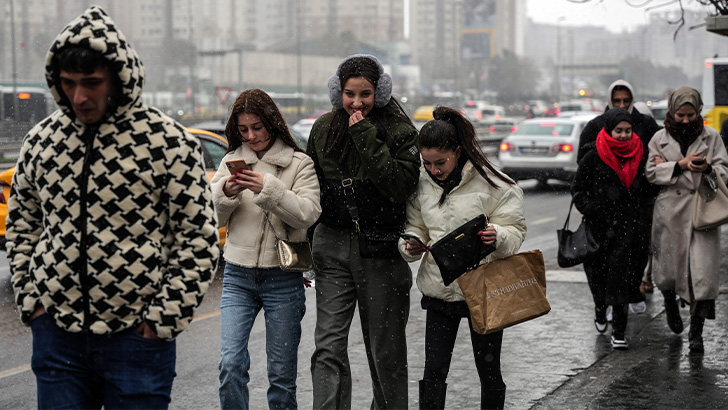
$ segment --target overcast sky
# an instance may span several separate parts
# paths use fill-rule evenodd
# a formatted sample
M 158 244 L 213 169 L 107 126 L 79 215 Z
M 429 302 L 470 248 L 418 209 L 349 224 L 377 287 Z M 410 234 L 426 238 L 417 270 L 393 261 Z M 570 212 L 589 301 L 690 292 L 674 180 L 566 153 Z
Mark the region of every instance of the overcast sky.
M 619 32 L 638 24 L 645 24 L 649 21 L 644 9 L 667 3 L 670 0 L 594 0 L 584 3 L 576 3 L 566 0 L 527 0 L 526 7 L 527 17 L 536 22 L 555 24 L 562 17 L 561 24 L 570 26 L 581 25 L 596 25 L 605 27 L 614 32 Z M 694 0 L 682 0 L 686 7 L 694 8 L 698 7 Z M 672 9 L 679 9 L 677 5 L 659 8 L 655 11 L 666 11 Z M 629 6 L 634 5 L 639 7 Z

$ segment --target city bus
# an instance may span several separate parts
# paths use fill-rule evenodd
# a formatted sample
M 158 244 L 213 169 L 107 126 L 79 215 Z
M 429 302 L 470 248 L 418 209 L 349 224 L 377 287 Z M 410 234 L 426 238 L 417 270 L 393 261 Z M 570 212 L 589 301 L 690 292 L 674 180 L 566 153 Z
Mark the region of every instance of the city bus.
M 703 107 L 702 114 L 705 124 L 719 131 L 724 120 L 728 119 L 728 58 L 707 58 L 704 63 L 702 90 Z
M 13 92 L 13 87 L 5 86 L 0 86 L 0 120 L 10 120 L 18 122 L 36 123 L 48 116 L 53 105 L 53 100 L 49 92 L 42 88 L 38 87 L 18 86 Z M 18 116 L 16 117 L 14 112 L 15 108 L 15 100 L 17 98 Z

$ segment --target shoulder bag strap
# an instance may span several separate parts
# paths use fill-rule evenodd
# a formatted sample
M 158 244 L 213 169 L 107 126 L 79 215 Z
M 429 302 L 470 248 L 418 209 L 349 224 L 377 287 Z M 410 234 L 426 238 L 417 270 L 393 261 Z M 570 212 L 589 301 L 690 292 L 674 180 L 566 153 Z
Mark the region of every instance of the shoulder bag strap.
M 569 209 L 566 220 L 565 221 L 564 228 L 563 228 L 564 230 L 568 229 L 571 211 L 574 204 L 574 200 L 573 195 L 572 197 Z

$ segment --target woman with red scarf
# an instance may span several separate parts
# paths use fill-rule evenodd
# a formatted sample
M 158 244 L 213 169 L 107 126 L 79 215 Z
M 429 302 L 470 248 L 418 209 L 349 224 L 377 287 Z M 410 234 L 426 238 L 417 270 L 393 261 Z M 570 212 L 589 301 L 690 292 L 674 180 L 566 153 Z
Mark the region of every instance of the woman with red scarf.
M 650 202 L 656 195 L 659 189 L 646 180 L 645 169 L 647 154 L 638 135 L 632 132 L 632 118 L 627 110 L 614 107 L 605 113 L 605 127 L 600 131 L 594 145 L 580 161 L 576 176 L 571 188 L 575 206 L 583 215 L 590 230 L 600 245 L 599 250 L 584 266 L 590 288 L 595 304 L 595 327 L 599 333 L 605 333 L 608 325 L 606 314 L 607 306 L 613 306 L 612 337 L 611 341 L 613 349 L 628 349 L 628 343 L 625 336 L 628 316 L 628 306 L 631 296 L 638 292 L 649 244 L 649 221 L 645 219 L 644 209 L 650 206 Z

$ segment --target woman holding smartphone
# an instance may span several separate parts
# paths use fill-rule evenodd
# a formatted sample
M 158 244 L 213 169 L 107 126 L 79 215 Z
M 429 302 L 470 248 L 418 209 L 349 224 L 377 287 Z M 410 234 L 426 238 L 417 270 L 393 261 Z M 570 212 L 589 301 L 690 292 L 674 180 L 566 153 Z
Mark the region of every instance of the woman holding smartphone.
M 229 144 L 228 151 L 211 182 L 215 206 L 220 226 L 227 226 L 227 238 L 224 255 L 226 261 L 221 302 L 221 349 L 219 397 L 222 409 L 247 409 L 249 405 L 248 387 L 250 363 L 248 343 L 252 327 L 258 313 L 262 308 L 265 314 L 267 367 L 270 386 L 267 395 L 269 408 L 297 408 L 296 385 L 298 349 L 301 333 L 301 321 L 305 312 L 305 291 L 302 273 L 283 271 L 279 266 L 275 247 L 276 236 L 296 242 L 306 239 L 307 230 L 320 215 L 319 186 L 313 162 L 294 141 L 279 110 L 269 95 L 257 89 L 243 91 L 235 101 L 225 132 Z
M 653 277 L 656 285 L 663 294 L 668 325 L 674 333 L 679 334 L 684 330 L 677 298 L 690 305 L 689 350 L 698 354 L 704 351 L 702 334 L 705 319 L 715 319 L 715 300 L 719 293 L 718 270 L 720 266 L 720 228 L 701 230 L 694 229 L 693 222 L 695 199 L 705 179 L 721 178 L 726 182 L 728 175 L 728 155 L 719 134 L 711 128 L 703 125 L 703 119 L 700 114 L 703 104 L 699 91 L 689 87 L 679 87 L 670 95 L 664 129 L 657 132 L 649 143 L 649 158 L 646 169 L 648 181 L 663 187 L 655 203 L 652 232 L 653 256 Z
M 434 119 L 425 124 L 420 131 L 419 145 L 423 166 L 420 171 L 417 193 L 407 204 L 407 221 L 405 233 L 416 237 L 425 244 L 431 245 L 464 223 L 481 214 L 485 214 L 489 219 L 487 227 L 479 233 L 484 245 L 496 245 L 496 250 L 485 258 L 484 263 L 516 254 L 525 238 L 526 229 L 522 190 L 508 177 L 493 167 L 478 146 L 473 125 L 456 110 L 446 107 L 437 107 L 433 113 Z M 506 388 L 501 375 L 500 358 L 503 330 L 484 335 L 474 332 L 465 298 L 456 281 L 445 287 L 439 268 L 426 248 L 415 241 L 402 238 L 399 243 L 400 252 L 408 262 L 417 261 L 425 255 L 419 269 L 416 283 L 423 295 L 421 305 L 426 311 L 425 356 L 424 378 L 419 382 L 420 409 L 444 409 L 448 374 L 460 321 L 463 317 L 468 320 L 476 364 L 481 383 L 481 409 L 503 409 Z

